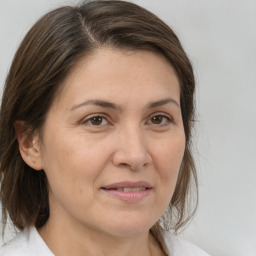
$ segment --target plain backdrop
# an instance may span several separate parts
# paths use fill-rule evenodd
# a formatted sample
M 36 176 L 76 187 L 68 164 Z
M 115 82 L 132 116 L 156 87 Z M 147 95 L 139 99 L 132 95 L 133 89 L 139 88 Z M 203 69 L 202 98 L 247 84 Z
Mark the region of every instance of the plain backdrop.
M 218 0 L 214 1 L 204 0 L 134 0 L 134 2 L 147 8 L 156 14 L 172 27 L 178 35 L 194 66 L 197 82 L 197 127 L 195 135 L 195 154 L 199 175 L 200 202 L 198 211 L 196 216 L 188 228 L 181 235 L 204 249 L 213 256 L 256 256 L 256 107 L 256 0 Z M 27 31 L 40 16 L 51 9 L 67 3 L 74 3 L 78 1 L 45 0 L 41 1 L 31 0 L 0 0 L 0 84 L 2 89 L 6 75 L 15 51 Z

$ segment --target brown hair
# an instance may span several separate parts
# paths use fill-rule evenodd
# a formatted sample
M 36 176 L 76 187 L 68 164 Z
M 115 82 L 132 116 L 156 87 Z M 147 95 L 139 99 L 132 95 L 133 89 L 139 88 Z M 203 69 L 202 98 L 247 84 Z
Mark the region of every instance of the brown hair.
M 191 201 L 190 194 L 191 184 L 194 180 L 197 206 L 197 176 L 191 152 L 191 131 L 193 123 L 194 109 L 194 102 L 193 97 L 195 84 L 192 66 L 174 32 L 162 20 L 143 8 L 131 3 L 123 1 L 97 1 L 86 1 L 75 7 L 65 6 L 52 11 L 43 16 L 30 30 L 25 37 L 16 53 L 6 80 L 0 114 L 0 166 L 2 213 L 4 225 L 9 215 L 15 227 L 21 230 L 30 225 L 43 226 L 49 217 L 49 207 L 47 187 L 47 180 L 44 171 L 35 171 L 24 162 L 20 154 L 18 142 L 15 134 L 14 121 L 23 120 L 31 135 L 36 131 L 40 131 L 50 107 L 60 86 L 74 66 L 82 58 L 90 54 L 96 49 L 106 46 L 120 49 L 156 51 L 166 57 L 177 73 L 180 83 L 181 92 L 180 99 L 186 139 L 186 148 L 176 187 L 167 212 L 162 218 L 162 224 L 156 223 L 155 228 L 162 226 L 176 230 L 183 226 L 194 213 L 189 210 L 188 206 Z

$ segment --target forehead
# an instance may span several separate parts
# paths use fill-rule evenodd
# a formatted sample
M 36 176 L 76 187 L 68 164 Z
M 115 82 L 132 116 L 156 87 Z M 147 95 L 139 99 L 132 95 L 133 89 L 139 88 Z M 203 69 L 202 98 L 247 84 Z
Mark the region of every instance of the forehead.
M 90 55 L 83 58 L 77 63 L 65 80 L 61 87 L 61 93 L 57 95 L 60 101 L 65 95 L 72 99 L 72 96 L 81 97 L 106 97 L 115 95 L 119 97 L 122 95 L 128 97 L 129 95 L 136 94 L 140 98 L 147 93 L 148 95 L 155 96 L 163 94 L 163 91 L 171 93 L 179 97 L 179 82 L 176 73 L 174 69 L 165 57 L 154 52 L 146 51 L 129 51 L 106 48 L 96 50 Z

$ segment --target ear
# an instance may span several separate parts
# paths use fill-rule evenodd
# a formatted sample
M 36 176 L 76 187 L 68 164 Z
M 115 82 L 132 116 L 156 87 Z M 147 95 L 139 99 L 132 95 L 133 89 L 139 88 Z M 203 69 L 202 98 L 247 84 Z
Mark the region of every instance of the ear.
M 30 134 L 31 130 L 26 126 L 25 122 L 21 121 L 16 121 L 14 124 L 15 131 L 19 146 L 19 150 L 22 157 L 26 164 L 30 166 L 32 168 L 36 170 L 43 170 L 42 161 L 40 147 L 39 133 L 34 134 Z

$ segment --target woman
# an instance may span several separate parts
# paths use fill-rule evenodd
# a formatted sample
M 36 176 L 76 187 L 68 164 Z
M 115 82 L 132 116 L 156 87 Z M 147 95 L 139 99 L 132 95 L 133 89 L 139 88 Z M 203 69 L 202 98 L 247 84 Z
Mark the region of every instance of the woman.
M 1 197 L 5 224 L 8 214 L 15 227 L 21 231 L 17 236 L 2 247 L 0 255 L 145 255 L 158 256 L 207 255 L 202 250 L 164 230 L 178 231 L 193 214 L 188 207 L 191 183 L 196 183 L 196 174 L 190 149 L 193 118 L 193 103 L 194 79 L 192 67 L 174 32 L 157 17 L 137 5 L 122 1 L 89 1 L 75 7 L 63 7 L 46 14 L 33 26 L 24 39 L 16 54 L 6 82 L 2 102 L 0 124 Z

